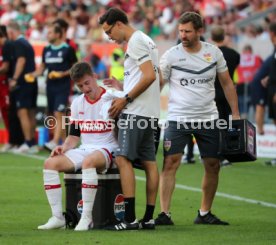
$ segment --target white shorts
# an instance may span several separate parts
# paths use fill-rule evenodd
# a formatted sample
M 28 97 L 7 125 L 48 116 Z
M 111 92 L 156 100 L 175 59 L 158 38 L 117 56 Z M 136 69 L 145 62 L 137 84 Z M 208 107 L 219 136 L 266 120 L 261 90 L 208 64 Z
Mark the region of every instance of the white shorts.
M 106 169 L 101 173 L 105 173 L 109 168 L 113 168 L 116 167 L 114 163 L 114 159 L 113 152 L 115 150 L 114 146 L 108 146 L 108 145 L 103 148 L 87 147 L 82 147 L 74 149 L 68 150 L 65 154 L 66 157 L 70 159 L 73 163 L 76 171 L 82 168 L 82 164 L 84 159 L 89 155 L 95 151 L 99 151 L 104 155 L 105 159 Z

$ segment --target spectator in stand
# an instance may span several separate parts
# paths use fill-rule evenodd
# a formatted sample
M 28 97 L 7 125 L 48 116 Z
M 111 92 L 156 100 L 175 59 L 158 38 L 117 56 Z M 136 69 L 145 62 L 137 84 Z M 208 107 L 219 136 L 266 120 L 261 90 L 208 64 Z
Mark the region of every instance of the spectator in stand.
M 257 133 L 261 135 L 265 134 L 264 133 L 264 130 L 263 125 L 264 127 L 265 108 L 267 104 L 267 88 L 263 86 L 262 87 L 262 82 L 265 82 L 268 78 L 269 71 L 273 58 L 272 54 L 265 60 L 259 70 L 255 74 L 251 84 L 251 100 L 252 104 L 256 107 L 255 119 L 257 127 Z
M 6 25 L 9 24 L 10 21 L 15 20 L 18 14 L 18 13 L 14 8 L 12 3 L 10 2 L 6 2 L 8 3 L 3 4 L 4 10 L 4 12 L 0 18 L 0 22 L 2 25 Z
M 265 85 L 267 85 L 268 91 L 268 98 L 269 116 L 272 120 L 273 119 L 275 126 L 276 124 L 276 71 L 275 73 L 276 67 L 276 22 L 272 22 L 269 26 L 269 31 L 271 40 L 274 45 L 274 50 L 272 56 L 272 60 L 270 64 L 268 79 Z M 276 166 L 276 158 L 272 160 L 267 162 L 268 165 Z
M 19 11 L 17 16 L 15 20 L 20 25 L 22 33 L 25 34 L 29 26 L 29 22 L 31 21 L 32 17 L 32 15 L 31 14 L 27 12 L 26 7 L 27 7 L 26 3 L 22 2 L 21 2 L 19 6 Z
M 26 81 L 24 77 L 27 73 L 33 72 L 35 69 L 35 60 L 34 49 L 30 44 L 21 34 L 21 30 L 19 25 L 15 22 L 10 22 L 7 27 L 7 32 L 10 40 L 14 41 L 15 67 L 12 77 L 9 81 L 9 85 L 11 90 L 13 90 L 17 112 L 18 117 L 23 131 L 24 137 L 24 142 L 19 148 L 14 150 L 14 153 L 34 153 L 38 151 L 35 140 L 35 135 L 36 123 L 35 114 L 37 94 L 38 90 L 37 82 L 35 79 L 31 82 Z
M 262 63 L 262 59 L 258 56 L 253 53 L 253 50 L 251 45 L 245 45 L 241 54 L 240 64 L 239 65 L 237 69 L 237 75 L 238 79 L 237 86 L 237 91 L 239 103 L 239 108 L 241 115 L 242 118 L 246 118 L 249 109 L 250 103 L 250 84 L 255 74 L 260 67 Z
M 48 104 L 48 113 L 53 114 L 56 120 L 56 126 L 54 132 L 53 139 L 45 144 L 44 146 L 47 150 L 52 151 L 58 144 L 59 146 L 60 140 L 65 140 L 65 131 L 62 124 L 62 117 L 65 116 L 65 111 L 69 101 L 69 97 L 71 89 L 71 85 L 70 81 L 69 72 L 71 67 L 77 60 L 74 50 L 68 44 L 64 42 L 63 37 L 63 31 L 61 27 L 57 24 L 53 24 L 48 27 L 48 40 L 50 44 L 44 48 L 42 56 L 42 63 L 37 71 L 27 75 L 30 81 L 31 80 L 42 74 L 47 69 L 48 71 L 47 84 L 46 88 Z
M 90 61 L 91 62 L 93 71 L 97 74 L 98 78 L 99 79 L 103 79 L 108 77 L 107 71 L 107 67 L 106 66 L 99 56 L 98 55 L 94 53 L 95 54 L 92 54 Z
M 62 38 L 64 42 L 65 42 L 72 47 L 75 51 L 76 53 L 78 49 L 78 45 L 74 42 L 74 40 L 67 38 L 67 31 L 69 27 L 69 25 L 64 19 L 58 18 L 54 21 L 53 20 L 53 24 L 56 24 L 60 26 L 62 30 Z
M 14 92 L 9 90 L 8 79 L 12 77 L 13 73 L 14 65 L 14 50 L 13 43 L 7 39 L 7 35 L 6 26 L 0 26 L 0 104 L 2 116 L 4 121 L 5 127 L 8 131 L 9 135 L 9 142 L 3 146 L 0 150 L 0 152 L 5 152 L 16 149 L 19 146 L 24 142 L 24 138 L 21 127 L 20 122 L 17 116 L 15 103 L 14 96 Z
M 214 25 L 211 30 L 211 39 L 214 43 L 221 51 L 223 55 L 227 65 L 230 77 L 233 81 L 234 72 L 235 70 L 238 66 L 240 62 L 240 54 L 238 53 L 233 49 L 226 46 L 224 42 L 225 33 L 223 28 L 222 26 Z M 223 119 L 228 123 L 229 121 L 229 117 L 231 114 L 231 109 L 228 103 L 218 77 L 219 76 L 216 76 L 215 85 L 215 100 L 219 115 L 219 119 Z M 226 159 L 221 159 L 220 164 L 222 166 L 226 166 L 232 164 Z

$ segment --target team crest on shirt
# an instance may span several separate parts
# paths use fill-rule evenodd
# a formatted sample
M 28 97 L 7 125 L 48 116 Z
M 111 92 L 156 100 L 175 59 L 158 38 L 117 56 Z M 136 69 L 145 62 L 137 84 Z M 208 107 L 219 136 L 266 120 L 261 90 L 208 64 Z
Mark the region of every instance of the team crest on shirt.
M 203 55 L 205 60 L 209 62 L 212 61 L 212 57 L 210 53 L 207 53 Z
M 164 143 L 164 149 L 165 151 L 169 151 L 171 147 L 171 140 L 165 140 Z

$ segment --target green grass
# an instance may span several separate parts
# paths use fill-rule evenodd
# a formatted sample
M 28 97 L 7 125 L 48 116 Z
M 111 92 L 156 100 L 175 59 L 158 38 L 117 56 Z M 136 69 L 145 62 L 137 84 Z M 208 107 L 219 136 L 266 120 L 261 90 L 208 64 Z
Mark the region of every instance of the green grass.
M 1 154 L 0 159 L 0 244 L 111 244 L 148 244 L 152 245 L 175 244 L 276 244 L 276 208 L 272 208 L 229 199 L 222 197 L 216 197 L 213 208 L 215 214 L 231 223 L 228 227 L 193 225 L 193 220 L 199 207 L 201 195 L 200 193 L 181 189 L 176 189 L 174 193 L 171 210 L 173 219 L 176 225 L 171 227 L 159 227 L 154 231 L 115 232 L 96 230 L 89 232 L 75 232 L 71 230 L 39 231 L 35 227 L 45 222 L 50 216 L 50 211 L 43 188 L 42 173 L 43 161 L 26 157 L 9 154 Z M 263 159 L 252 163 L 239 163 L 229 167 L 222 168 L 220 178 L 219 192 L 225 193 L 276 204 L 275 188 L 276 184 L 276 168 L 263 166 Z M 194 165 L 181 165 L 177 174 L 177 184 L 200 188 L 201 178 L 203 171 L 202 165 L 198 162 Z M 145 182 L 137 180 L 137 188 L 136 209 L 138 219 L 143 215 L 145 203 Z M 144 176 L 143 172 L 139 170 L 135 173 L 139 176 Z M 155 215 L 160 211 L 158 199 Z M 161 170 L 161 153 L 158 157 Z M 46 156 L 46 152 L 41 152 L 40 156 Z

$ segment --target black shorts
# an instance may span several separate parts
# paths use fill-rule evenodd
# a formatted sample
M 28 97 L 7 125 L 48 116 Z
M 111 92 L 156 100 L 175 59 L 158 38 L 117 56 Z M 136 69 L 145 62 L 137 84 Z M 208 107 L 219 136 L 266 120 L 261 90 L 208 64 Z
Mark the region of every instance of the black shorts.
M 270 85 L 268 88 L 268 102 L 269 114 L 269 118 L 270 118 L 275 120 L 276 118 L 276 103 L 273 102 L 273 98 L 276 94 L 276 85 Z
M 47 93 L 48 111 L 49 113 L 58 112 L 65 112 L 67 106 L 69 101 L 70 90 L 70 86 L 66 86 L 59 87 L 47 86 Z
M 14 92 L 14 97 L 17 110 L 18 109 L 26 108 L 27 109 L 31 109 L 36 108 L 37 104 L 35 103 L 37 102 L 38 88 L 37 83 L 33 83 L 31 84 L 27 84 L 19 85 Z
M 193 134 L 197 142 L 201 157 L 220 158 L 218 155 L 219 145 L 219 130 L 216 125 L 217 120 L 211 122 L 211 121 L 204 123 L 198 123 L 194 125 L 190 123 L 181 124 L 175 121 L 169 121 L 168 126 L 165 130 L 164 137 L 163 148 L 164 152 L 164 156 L 172 155 L 174 154 L 183 153 L 183 150 L 188 143 L 191 135 Z
M 119 156 L 124 156 L 132 162 L 137 161 L 143 162 L 144 161 L 155 161 L 155 153 L 154 130 L 154 125 L 152 128 L 152 121 L 153 119 L 145 117 L 135 115 L 127 114 L 121 114 L 118 121 L 119 130 L 118 133 L 118 139 L 119 147 L 114 155 Z

